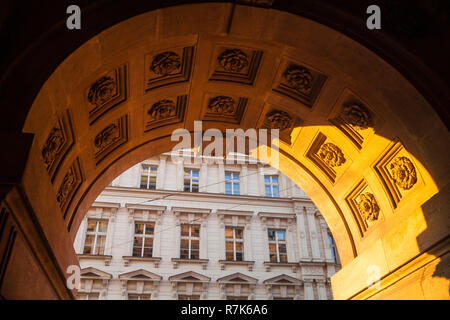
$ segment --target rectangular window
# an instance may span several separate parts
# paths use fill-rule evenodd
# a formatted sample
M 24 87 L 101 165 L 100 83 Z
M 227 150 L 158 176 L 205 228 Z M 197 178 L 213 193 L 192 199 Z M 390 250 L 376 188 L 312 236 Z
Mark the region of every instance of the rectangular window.
M 240 193 L 240 184 L 239 173 L 233 172 L 225 172 L 225 193 L 228 194 L 239 195 Z
M 287 262 L 286 240 L 285 235 L 285 231 L 281 230 L 277 230 L 269 229 L 268 231 L 269 247 L 270 262 Z
M 199 170 L 185 168 L 184 171 L 184 191 L 187 192 L 199 192 Z
M 226 253 L 226 260 L 231 261 L 243 261 L 243 228 L 229 227 L 225 227 Z
M 329 232 L 328 234 L 328 240 L 331 257 L 333 262 L 336 263 L 337 263 L 337 253 L 336 246 L 334 242 L 334 240 L 331 234 Z
M 138 257 L 152 257 L 153 249 L 153 242 L 155 223 L 135 223 L 135 229 L 133 249 L 133 256 Z
M 265 193 L 266 197 L 279 197 L 279 189 L 278 176 L 274 175 L 273 176 L 267 175 L 264 176 L 265 189 Z
M 78 293 L 78 300 L 98 300 L 99 298 L 99 293 Z
M 181 227 L 180 255 L 180 259 L 199 259 L 199 254 L 200 232 L 200 225 L 194 225 L 182 224 Z
M 100 220 L 88 219 L 87 226 L 86 236 L 84 245 L 83 254 L 100 255 L 104 254 L 106 239 L 107 230 L 108 222 L 107 220 Z
M 155 190 L 156 188 L 157 168 L 156 166 L 144 165 L 142 165 L 141 177 L 140 182 L 140 188 L 144 189 L 148 189 Z

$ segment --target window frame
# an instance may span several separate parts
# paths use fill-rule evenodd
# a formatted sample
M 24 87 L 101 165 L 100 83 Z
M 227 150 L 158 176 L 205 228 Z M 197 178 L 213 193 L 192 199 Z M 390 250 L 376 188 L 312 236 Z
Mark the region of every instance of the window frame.
M 267 232 L 269 252 L 269 260 L 270 262 L 279 263 L 287 263 L 288 261 L 287 246 L 287 242 L 286 237 L 287 233 L 285 229 L 281 229 L 269 228 L 268 227 Z M 275 244 L 276 250 L 276 261 L 272 261 L 270 257 L 271 256 L 270 245 L 271 244 Z M 280 244 L 284 244 L 286 251 L 286 252 L 282 254 L 286 257 L 286 261 L 281 261 L 280 256 L 281 258 L 280 251 Z M 275 240 L 270 240 L 269 233 L 272 230 L 275 234 Z M 278 232 L 283 232 L 284 234 L 284 240 L 282 240 L 278 239 Z
M 201 224 L 194 224 L 184 223 L 180 225 L 180 258 L 182 259 L 195 260 L 199 260 L 200 258 L 200 240 Z M 182 250 L 184 250 L 187 248 L 182 248 L 182 241 L 184 240 L 188 240 L 188 258 L 182 258 Z M 196 258 L 192 258 L 192 241 L 194 240 L 198 241 L 198 249 L 193 249 L 198 252 L 198 257 Z M 198 237 L 195 237 L 191 235 L 193 234 L 192 230 L 194 226 L 198 226 L 199 230 L 198 233 L 199 233 Z M 182 235 L 183 231 L 183 226 L 188 226 L 189 230 L 189 234 L 188 236 L 184 236 Z
M 139 186 L 140 189 L 152 190 L 156 190 L 158 167 L 157 165 L 149 164 L 142 164 L 141 167 Z M 151 184 L 150 181 L 153 176 L 155 179 L 154 188 L 150 188 Z M 143 187 L 142 182 L 142 177 L 146 176 L 146 187 Z M 148 167 L 148 171 L 146 175 L 144 173 L 144 167 Z M 152 169 L 156 169 L 154 173 L 152 173 Z
M 86 231 L 84 237 L 83 249 L 82 254 L 89 255 L 98 255 L 100 256 L 105 255 L 106 247 L 107 236 L 109 224 L 109 219 L 88 218 L 86 222 Z M 86 240 L 88 236 L 94 236 L 94 239 L 91 248 L 90 253 L 86 253 L 85 251 L 86 247 Z M 103 252 L 101 253 L 91 253 L 98 251 L 97 243 L 100 236 L 104 236 L 104 241 Z M 106 222 L 106 231 L 102 232 L 98 232 L 99 228 L 100 222 Z M 90 221 L 95 221 L 96 223 L 95 231 L 88 231 Z
M 132 256 L 135 257 L 142 257 L 140 258 L 149 257 L 153 257 L 155 231 L 156 223 L 152 221 L 135 221 L 134 224 L 133 244 L 132 251 Z M 135 245 L 134 240 L 135 242 L 136 237 L 138 237 L 142 238 L 141 252 L 139 256 L 134 256 Z M 145 248 L 146 238 L 150 238 L 151 240 L 151 255 L 149 256 L 144 255 Z M 141 235 L 140 233 L 136 234 L 136 225 L 138 224 L 143 224 L 144 226 L 143 232 Z M 153 226 L 153 230 L 152 234 L 146 234 L 147 226 L 147 225 L 151 225 Z
M 225 194 L 236 195 L 240 195 L 240 172 L 232 171 L 225 171 L 225 182 L 224 180 L 225 186 Z M 230 183 L 231 185 L 231 193 L 227 193 L 227 189 L 226 187 L 227 183 Z M 231 175 L 231 179 L 227 179 L 227 174 L 229 174 Z M 238 191 L 236 194 L 235 192 L 236 184 L 237 186 Z M 235 179 L 235 177 L 237 174 L 237 179 Z
M 280 196 L 280 192 L 279 175 L 264 175 L 264 189 L 265 195 L 266 197 L 279 198 Z M 274 195 L 274 186 L 277 186 L 278 189 L 277 194 L 278 195 Z M 267 186 L 271 187 L 270 188 L 270 195 L 267 194 L 266 189 Z M 273 178 L 276 177 L 277 179 L 277 183 L 273 182 Z M 266 177 L 267 177 L 271 180 L 268 182 L 266 182 Z
M 183 173 L 183 190 L 184 192 L 199 192 L 200 186 L 200 170 L 197 168 L 184 168 Z M 197 180 L 197 190 L 195 191 L 193 191 L 193 180 Z M 189 180 L 189 190 L 187 191 L 186 188 L 186 180 Z M 192 174 L 193 171 L 198 172 L 198 176 L 196 177 L 195 178 Z M 189 175 L 186 175 L 186 171 L 189 171 Z
M 225 260 L 228 261 L 244 261 L 244 228 L 242 227 L 229 226 L 225 226 Z M 233 244 L 233 260 L 229 260 L 227 254 L 229 252 L 230 252 L 227 248 L 227 242 L 232 242 Z M 237 260 L 237 253 L 236 246 L 237 242 L 242 244 L 242 249 L 243 250 L 239 251 L 242 255 L 241 256 L 241 260 Z M 227 228 L 228 229 L 232 229 L 233 233 L 233 238 L 227 238 L 226 233 Z M 236 230 L 238 229 L 242 231 L 242 238 L 236 238 Z

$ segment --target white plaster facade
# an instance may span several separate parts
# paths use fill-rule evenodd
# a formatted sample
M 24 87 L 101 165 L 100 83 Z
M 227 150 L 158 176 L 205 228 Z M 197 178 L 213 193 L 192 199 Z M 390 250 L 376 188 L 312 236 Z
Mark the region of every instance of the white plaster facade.
M 81 288 L 79 292 L 79 299 L 175 299 L 179 298 L 222 299 L 332 299 L 330 278 L 340 267 L 337 252 L 330 243 L 330 232 L 323 218 L 307 195 L 289 179 L 274 169 L 260 162 L 249 163 L 248 159 L 240 164 L 228 164 L 217 161 L 211 163 L 205 158 L 199 158 L 188 164 L 189 156 L 177 162 L 167 153 L 138 164 L 118 176 L 99 196 L 85 217 L 78 231 L 74 244 L 82 270 Z M 106 240 L 102 255 L 83 254 L 86 236 L 88 219 L 107 220 Z M 198 259 L 180 259 L 180 233 L 182 224 L 193 224 L 200 225 L 199 255 Z M 133 257 L 133 249 L 135 226 L 139 222 L 154 223 L 152 257 Z M 243 229 L 243 261 L 230 261 L 226 259 L 225 238 L 225 228 L 234 226 Z M 286 245 L 287 259 L 283 262 L 270 262 L 268 230 L 281 230 Z M 185 168 L 199 169 L 199 192 L 185 192 L 183 177 Z M 155 190 L 140 188 L 143 165 L 150 165 L 157 168 Z M 239 173 L 239 195 L 225 194 L 225 172 Z M 266 197 L 264 175 L 278 176 L 279 197 Z

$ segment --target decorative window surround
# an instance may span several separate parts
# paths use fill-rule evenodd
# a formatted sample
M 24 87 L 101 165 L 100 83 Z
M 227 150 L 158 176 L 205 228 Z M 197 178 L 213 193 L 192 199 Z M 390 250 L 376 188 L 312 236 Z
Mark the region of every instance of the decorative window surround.
M 225 236 L 225 226 L 238 227 L 244 227 L 243 243 L 244 241 L 244 261 L 240 262 L 246 262 L 250 272 L 253 268 L 254 263 L 251 263 L 253 259 L 252 250 L 252 240 L 250 234 L 250 223 L 254 213 L 253 211 L 224 210 L 217 210 L 216 213 L 219 218 L 220 222 L 220 227 L 222 230 L 220 237 L 220 239 L 222 246 L 222 250 L 221 254 L 223 259 L 221 261 L 226 261 L 226 251 L 225 247 L 226 243 Z M 225 264 L 221 263 L 222 270 L 224 270 L 226 264 L 233 264 L 228 261 Z
M 200 230 L 199 257 L 199 261 L 206 260 L 208 256 L 207 247 L 208 242 L 207 235 L 207 218 L 211 211 L 210 209 L 196 208 L 172 207 L 171 210 L 174 214 L 176 218 L 176 226 L 174 229 L 174 238 L 176 242 L 175 247 L 177 250 L 175 257 L 172 261 L 177 265 L 185 259 L 180 259 L 181 226 L 181 224 L 197 224 L 201 225 Z M 202 262 L 205 269 L 207 263 Z
M 288 263 L 294 262 L 298 262 L 295 252 L 294 242 L 295 237 L 294 236 L 295 214 L 291 213 L 279 213 L 263 212 L 259 212 L 258 216 L 261 221 L 266 238 L 268 229 L 286 229 L 286 238 L 287 260 Z M 269 244 L 267 238 L 266 242 L 266 257 L 269 258 Z
M 184 273 L 183 273 L 169 277 L 168 279 L 171 283 L 172 287 L 172 297 L 177 299 L 179 295 L 186 295 L 190 296 L 195 295 L 199 295 L 202 300 L 207 298 L 207 292 L 208 288 L 211 278 L 205 276 L 200 274 L 193 271 L 189 271 Z
M 107 292 L 108 288 L 108 284 L 112 277 L 112 275 L 92 267 L 88 267 L 81 270 L 80 275 L 81 286 L 77 293 L 81 294 L 85 294 L 87 295 L 91 294 L 98 293 L 99 300 L 106 297 Z
M 120 207 L 120 203 L 98 202 L 94 202 L 88 212 L 85 216 L 80 226 L 80 229 L 85 231 L 82 234 L 81 241 L 77 242 L 79 243 L 78 250 L 79 254 L 77 254 L 79 259 L 103 259 L 106 266 L 110 264 L 111 258 L 113 237 L 115 228 L 115 223 L 117 212 Z M 88 219 L 103 220 L 108 220 L 108 225 L 106 235 L 106 239 L 104 253 L 103 255 L 95 255 L 83 254 L 84 247 L 84 243 L 86 239 L 87 229 L 87 223 Z
M 81 254 L 77 254 L 77 256 L 80 262 L 84 260 L 103 260 L 105 266 L 109 266 L 111 262 L 112 258 L 112 255 L 99 255 Z
M 254 299 L 254 290 L 258 281 L 257 279 L 238 272 L 227 276 L 217 279 L 217 283 L 219 284 L 220 295 L 221 299 L 227 299 L 227 296 L 238 297 L 247 296 L 249 301 Z
M 171 259 L 174 270 L 175 269 L 177 269 L 180 264 L 198 264 L 202 265 L 203 270 L 206 270 L 207 266 L 208 262 L 209 264 L 209 259 L 186 259 L 176 258 L 173 258 Z
M 130 241 L 129 250 L 131 256 L 122 256 L 124 266 L 128 266 L 132 261 L 149 262 L 153 263 L 155 268 L 158 268 L 161 258 L 159 256 L 161 252 L 161 239 L 160 235 L 161 221 L 163 214 L 166 210 L 166 206 L 143 205 L 126 203 L 125 206 L 127 208 L 129 216 L 128 221 L 130 225 L 129 232 L 130 239 L 134 239 L 135 222 L 154 222 L 155 226 L 153 240 L 153 250 L 152 257 L 136 257 L 132 256 L 133 248 L 133 241 Z
M 293 277 L 283 274 L 273 278 L 267 279 L 263 281 L 263 282 L 266 287 L 266 292 L 268 296 L 268 299 L 281 298 L 291 298 L 294 300 L 300 300 L 302 285 L 303 285 L 302 281 Z
M 142 269 L 130 272 L 119 275 L 122 291 L 122 296 L 128 297 L 128 294 L 145 295 L 150 295 L 151 299 L 152 299 L 158 296 L 159 285 L 162 277 L 158 275 Z
M 262 264 L 264 264 L 266 271 L 266 272 L 270 272 L 272 267 L 273 267 L 292 268 L 292 272 L 295 273 L 297 272 L 299 264 L 295 262 L 265 262 Z

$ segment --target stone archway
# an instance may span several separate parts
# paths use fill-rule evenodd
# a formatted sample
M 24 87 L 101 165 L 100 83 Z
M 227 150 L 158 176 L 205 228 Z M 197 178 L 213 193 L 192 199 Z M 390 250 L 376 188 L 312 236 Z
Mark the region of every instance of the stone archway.
M 36 283 L 35 290 L 42 286 L 47 297 L 70 298 L 71 294 L 65 287 L 65 269 L 77 261 L 71 244 L 77 228 L 87 209 L 99 193 L 116 175 L 145 158 L 172 149 L 170 134 L 177 128 L 194 129 L 194 120 L 203 120 L 203 129 L 279 127 L 281 131 L 279 170 L 296 182 L 313 200 L 325 218 L 336 240 L 343 267 L 333 278 L 334 296 L 339 299 L 360 298 L 448 298 L 448 161 L 448 152 L 449 133 L 430 105 L 406 79 L 382 59 L 361 45 L 338 32 L 310 20 L 284 12 L 244 6 L 235 6 L 231 23 L 228 17 L 231 5 L 210 3 L 166 8 L 142 14 L 111 27 L 82 45 L 59 66 L 41 89 L 28 114 L 23 131 L 34 135 L 20 188 L 10 191 L 2 205 L 2 217 L 14 216 L 14 222 L 3 221 L 24 234 L 6 244 L 11 256 L 4 272 L 3 287 L 13 292 L 18 285 L 13 283 L 26 264 L 42 275 Z M 367 288 L 367 279 L 373 276 L 373 265 L 382 279 L 379 287 Z M 13 253 L 30 250 L 34 258 L 22 259 Z M 19 273 L 12 273 L 7 266 L 15 264 Z M 218 104 L 231 106 L 228 111 L 213 106 Z M 29 248 L 15 248 L 21 243 Z M 273 21 L 269 29 L 265 21 Z

